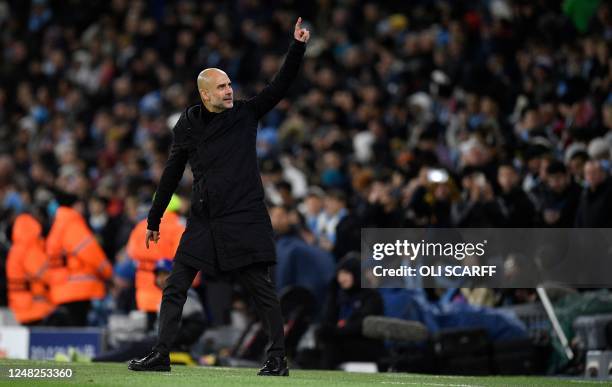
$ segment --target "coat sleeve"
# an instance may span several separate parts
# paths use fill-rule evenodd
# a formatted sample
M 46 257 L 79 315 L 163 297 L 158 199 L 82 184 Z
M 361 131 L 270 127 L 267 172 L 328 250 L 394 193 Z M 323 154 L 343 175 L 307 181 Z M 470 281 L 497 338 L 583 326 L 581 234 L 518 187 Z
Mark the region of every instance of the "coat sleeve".
M 47 257 L 42 248 L 31 248 L 29 252 L 28 256 L 26 260 L 24 260 L 24 268 L 28 276 L 32 280 L 39 280 L 43 281 L 48 282 L 48 269 L 49 263 Z
M 87 265 L 95 275 L 104 280 L 109 280 L 112 276 L 112 266 L 100 244 L 84 222 L 80 225 L 73 225 L 73 227 L 67 231 L 83 236 L 83 246 L 70 252 L 71 255 L 75 255 L 79 260 Z
M 187 137 L 187 130 L 186 125 L 188 125 L 184 112 L 172 131 L 172 143 L 169 157 L 165 165 L 147 220 L 149 230 L 159 231 L 159 225 L 164 212 L 183 175 L 184 170 L 189 157 L 189 151 L 188 153 L 189 143 Z
M 275 76 L 271 83 L 267 86 L 258 94 L 247 101 L 247 106 L 252 108 L 257 119 L 261 118 L 265 114 L 269 111 L 284 97 L 292 82 L 297 76 L 299 69 L 305 51 L 306 43 L 294 39 L 290 46 L 284 62 L 279 71 Z

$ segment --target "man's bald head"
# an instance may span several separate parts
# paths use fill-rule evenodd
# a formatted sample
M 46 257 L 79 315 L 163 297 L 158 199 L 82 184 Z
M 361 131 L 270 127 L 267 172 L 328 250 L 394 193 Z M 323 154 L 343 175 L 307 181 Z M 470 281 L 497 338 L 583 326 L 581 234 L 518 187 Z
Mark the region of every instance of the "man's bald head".
M 233 92 L 230 79 L 225 72 L 217 68 L 208 68 L 200 72 L 197 79 L 197 84 L 200 96 L 205 106 L 209 111 L 215 112 L 219 112 L 233 107 Z
M 220 77 L 225 77 L 229 79 L 227 75 L 223 70 L 216 68 L 208 68 L 201 71 L 198 76 L 197 80 L 198 90 L 203 90 L 204 88 L 208 88 L 210 84 Z

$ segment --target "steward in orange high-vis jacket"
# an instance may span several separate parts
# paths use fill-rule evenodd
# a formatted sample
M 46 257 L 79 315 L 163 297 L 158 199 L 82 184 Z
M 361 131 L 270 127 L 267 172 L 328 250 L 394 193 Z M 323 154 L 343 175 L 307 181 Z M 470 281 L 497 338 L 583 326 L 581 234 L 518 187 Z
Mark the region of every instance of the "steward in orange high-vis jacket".
M 80 213 L 71 207 L 61 206 L 56 211 L 53 223 L 47 239 L 46 248 L 49 256 L 52 275 L 52 283 L 50 289 L 51 300 L 65 309 L 71 319 L 65 325 L 82 326 L 87 325 L 87 315 L 91 306 L 91 300 L 104 298 L 106 293 L 105 280 L 109 280 L 112 275 L 112 267 L 102 249 Z
M 8 304 L 15 316 L 16 320 L 22 324 L 33 325 L 39 323 L 53 311 L 55 307 L 49 300 L 47 285 L 44 280 L 48 272 L 48 260 L 44 250 L 44 241 L 41 236 L 42 226 L 31 214 L 20 214 L 15 220 L 12 231 L 12 245 L 9 251 L 6 264 L 6 271 L 8 286 Z
M 127 246 L 127 255 L 134 260 L 137 269 L 135 283 L 137 308 L 142 311 L 150 313 L 157 314 L 161 302 L 162 294 L 161 289 L 156 286 L 154 270 L 158 261 L 162 259 L 173 259 L 177 250 L 182 235 L 185 229 L 185 226 L 180 218 L 175 212 L 168 210 L 164 215 L 160 224 L 160 234 L 165 236 L 156 244 L 151 244 L 147 250 L 143 242 L 143 237 L 146 233 L 147 225 L 146 219 L 138 223 L 131 233 Z

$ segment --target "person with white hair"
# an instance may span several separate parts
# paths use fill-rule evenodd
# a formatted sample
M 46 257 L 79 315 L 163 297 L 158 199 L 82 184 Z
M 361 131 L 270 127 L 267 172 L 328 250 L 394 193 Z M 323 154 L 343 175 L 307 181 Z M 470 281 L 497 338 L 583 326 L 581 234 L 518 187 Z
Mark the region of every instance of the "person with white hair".
M 598 228 L 612 227 L 612 194 L 612 179 L 603 160 L 589 160 L 584 167 L 584 175 L 585 185 L 580 200 L 575 223 L 575 227 Z

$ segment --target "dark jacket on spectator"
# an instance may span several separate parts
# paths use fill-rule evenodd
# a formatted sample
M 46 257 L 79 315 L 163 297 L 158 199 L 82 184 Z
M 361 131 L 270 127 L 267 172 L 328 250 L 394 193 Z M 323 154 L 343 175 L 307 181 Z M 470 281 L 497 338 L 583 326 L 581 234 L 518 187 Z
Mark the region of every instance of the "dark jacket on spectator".
M 563 228 L 570 228 L 574 226 L 576 215 L 581 194 L 580 186 L 573 182 L 561 193 L 555 193 L 548 189 L 544 190 L 541 196 L 541 202 L 542 212 L 549 210 L 559 211 L 560 215 L 558 220 L 556 222 L 548 224 L 544 223 L 545 226 Z
M 337 261 L 338 261 L 348 253 L 355 251 L 360 251 L 361 245 L 361 219 L 350 213 L 342 219 L 336 227 L 336 238 L 332 252 Z
M 409 205 L 410 214 L 416 225 L 431 225 L 437 227 L 452 227 L 451 212 L 451 202 L 448 200 L 436 200 L 432 202 L 428 202 L 426 198 L 428 192 L 426 187 L 421 186 L 416 189 Z
M 246 101 L 235 101 L 233 107 L 220 113 L 211 113 L 201 104 L 190 107 L 182 114 L 173 131 L 173 143 L 148 219 L 148 229 L 158 230 L 161 217 L 182 176 L 186 163 L 190 163 L 194 177 L 191 212 L 175 258 L 190 266 L 199 268 L 207 273 L 232 270 L 257 262 L 274 263 L 276 255 L 271 224 L 264 201 L 264 193 L 258 167 L 256 151 L 256 136 L 259 119 L 280 101 L 297 75 L 305 48 L 305 43 L 294 41 L 291 45 L 284 63 L 273 81 L 256 96 Z
M 468 199 L 454 204 L 452 211 L 453 224 L 458 227 L 498 227 L 503 226 L 503 221 L 504 217 L 500 205 L 497 201 L 483 201 L 473 202 Z
M 338 270 L 345 270 L 351 272 L 354 278 L 353 288 L 344 290 L 339 287 L 338 283 L 335 279 L 330 287 L 322 324 L 322 329 L 330 331 L 334 336 L 362 337 L 362 327 L 363 319 L 370 315 L 384 315 L 384 306 L 381 295 L 374 289 L 369 289 L 361 288 L 360 281 L 360 260 L 357 258 L 349 258 L 342 261 L 338 266 Z
M 363 209 L 363 215 L 362 215 L 364 226 L 376 228 L 398 228 L 404 225 L 402 209 L 398 207 L 390 211 L 386 211 L 384 205 L 377 203 L 366 203 Z
M 581 195 L 575 223 L 575 227 L 591 227 L 595 228 L 602 227 L 612 227 L 612 178 L 608 178 L 593 191 L 589 188 L 585 188 Z
M 365 317 L 372 315 L 384 315 L 384 305 L 381 295 L 374 289 L 362 289 L 360 285 L 360 259 L 356 257 L 349 257 L 340 262 L 337 271 L 344 270 L 353 274 L 354 281 L 351 289 L 342 289 L 336 279 L 332 282 L 322 322 L 315 334 L 319 348 L 321 349 L 320 364 L 322 368 L 333 369 L 340 363 L 347 361 L 378 361 L 385 353 L 383 341 L 365 337 L 362 332 L 362 327 Z
M 527 227 L 534 225 L 536 218 L 536 212 L 534 204 L 525 192 L 520 188 L 518 187 L 507 193 L 501 193 L 498 200 L 504 217 L 504 226 L 512 228 Z

